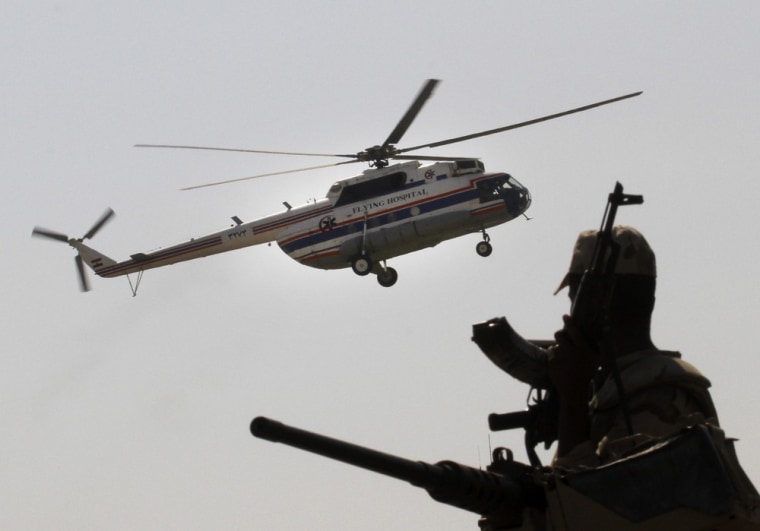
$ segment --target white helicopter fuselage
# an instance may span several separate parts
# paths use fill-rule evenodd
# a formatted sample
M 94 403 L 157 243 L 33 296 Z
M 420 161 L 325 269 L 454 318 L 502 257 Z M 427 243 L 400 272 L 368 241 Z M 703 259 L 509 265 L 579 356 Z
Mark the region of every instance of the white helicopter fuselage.
M 133 254 L 129 260 L 116 262 L 77 240 L 70 241 L 88 265 L 101 277 L 116 277 L 259 244 L 275 241 L 285 253 L 302 264 L 321 269 L 350 268 L 360 256 L 368 259 L 368 272 L 379 273 L 386 269 L 379 262 L 425 248 L 468 233 L 479 232 L 522 215 L 530 205 L 530 193 L 512 177 L 504 173 L 486 173 L 481 162 L 476 160 L 453 161 L 423 165 L 415 160 L 378 169 L 368 169 L 361 175 L 337 181 L 330 189 L 325 198 L 245 223 L 234 217 L 236 223 L 229 228 L 176 245 L 150 252 Z
M 358 256 L 369 256 L 377 268 L 377 262 L 432 246 L 446 240 L 501 224 L 522 214 L 530 206 L 530 197 L 526 189 L 506 174 L 486 174 L 480 161 L 445 162 L 424 166 L 417 162 L 402 163 L 381 169 L 367 170 L 363 175 L 335 183 L 326 198 L 311 205 L 314 215 L 288 226 L 277 238 L 278 245 L 291 257 L 303 264 L 323 269 L 348 268 Z

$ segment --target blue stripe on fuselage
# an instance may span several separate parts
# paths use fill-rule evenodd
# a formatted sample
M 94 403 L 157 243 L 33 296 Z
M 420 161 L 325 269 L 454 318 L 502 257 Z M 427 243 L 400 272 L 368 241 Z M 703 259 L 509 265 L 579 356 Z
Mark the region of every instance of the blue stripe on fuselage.
M 316 210 L 310 210 L 294 215 L 273 221 L 252 226 L 254 234 L 258 234 L 279 228 L 314 217 L 322 215 L 332 210 L 332 205 L 328 205 Z
M 368 229 L 385 224 L 401 222 L 407 219 L 469 201 L 479 197 L 479 193 L 474 184 L 483 178 L 471 180 L 470 187 L 452 193 L 444 194 L 433 199 L 405 204 L 396 209 L 385 210 L 374 216 L 370 215 L 367 219 Z M 338 224 L 331 231 L 309 233 L 280 245 L 284 252 L 290 254 L 304 248 L 315 246 L 323 242 L 353 234 L 360 235 L 363 229 L 364 217 L 357 217 L 352 220 Z M 417 207 L 420 211 L 414 215 L 410 212 L 412 207 Z M 421 184 L 421 180 L 410 184 Z M 483 176 L 489 178 L 494 175 Z M 408 188 L 404 187 L 400 192 Z

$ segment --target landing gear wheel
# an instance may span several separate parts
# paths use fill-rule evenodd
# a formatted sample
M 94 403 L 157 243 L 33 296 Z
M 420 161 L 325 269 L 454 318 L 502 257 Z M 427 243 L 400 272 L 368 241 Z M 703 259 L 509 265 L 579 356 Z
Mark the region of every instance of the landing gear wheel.
M 351 265 L 352 269 L 354 273 L 360 276 L 364 276 L 368 275 L 371 271 L 372 267 L 372 262 L 368 257 L 364 256 L 360 256 L 353 261 Z
M 477 254 L 483 257 L 486 257 L 492 254 L 493 249 L 492 245 L 486 241 L 480 241 L 476 246 L 476 250 Z
M 380 285 L 384 287 L 390 287 L 394 285 L 398 279 L 398 273 L 394 268 L 388 267 L 377 274 L 377 280 Z

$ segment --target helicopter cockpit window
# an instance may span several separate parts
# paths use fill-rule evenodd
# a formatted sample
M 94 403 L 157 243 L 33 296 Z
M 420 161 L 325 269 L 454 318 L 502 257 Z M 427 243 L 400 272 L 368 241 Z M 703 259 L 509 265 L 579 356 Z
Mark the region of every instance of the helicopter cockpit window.
M 507 173 L 506 178 L 508 183 L 510 187 L 521 190 L 524 190 L 525 188 L 520 182 L 511 175 Z
M 406 182 L 406 173 L 402 172 L 398 172 L 373 178 L 369 180 L 350 185 L 344 187 L 340 196 L 336 203 L 337 206 L 369 199 L 390 193 L 401 189 Z
M 505 175 L 504 175 L 480 181 L 477 184 L 480 202 L 487 202 L 502 199 L 507 191 L 512 188 L 509 181 L 511 176 Z

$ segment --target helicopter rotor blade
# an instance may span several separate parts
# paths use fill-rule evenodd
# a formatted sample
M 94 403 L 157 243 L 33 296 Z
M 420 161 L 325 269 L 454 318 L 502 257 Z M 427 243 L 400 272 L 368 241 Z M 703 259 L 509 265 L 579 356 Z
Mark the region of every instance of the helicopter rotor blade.
M 115 213 L 112 209 L 108 208 L 101 217 L 83 237 L 82 239 L 90 239 L 111 219 Z
M 69 241 L 69 237 L 63 234 L 37 226 L 32 230 L 32 235 L 35 236 L 42 237 L 59 241 L 66 243 L 70 242 Z
M 137 144 L 133 147 L 144 148 L 158 148 L 177 149 L 200 150 L 253 153 L 281 155 L 308 156 L 355 158 L 356 154 L 331 154 L 321 153 L 299 152 L 290 152 L 266 150 L 260 150 L 237 148 L 225 148 L 200 146 L 178 145 L 139 144 Z
M 614 98 L 587 105 L 566 111 L 522 122 L 498 128 L 458 137 L 402 149 L 398 149 L 397 153 L 403 153 L 423 148 L 432 148 L 464 141 L 510 130 L 550 120 L 571 114 L 582 112 L 597 107 L 638 96 L 644 91 L 637 92 Z
M 80 290 L 83 292 L 88 292 L 90 289 L 88 278 L 85 270 L 82 257 L 78 253 L 75 258 L 75 262 L 78 272 L 78 276 L 80 284 Z
M 220 185 L 266 177 L 287 174 L 319 169 L 360 162 L 359 160 L 351 160 L 342 162 L 328 164 L 308 167 L 281 171 L 255 175 L 246 177 L 232 179 L 210 183 L 183 188 L 180 190 L 184 191 Z
M 398 155 L 391 157 L 395 160 L 404 160 L 427 161 L 460 161 L 477 159 L 477 157 L 459 157 L 437 156 L 404 155 Z
M 425 103 L 430 97 L 435 87 L 440 81 L 436 79 L 428 79 L 410 107 L 391 133 L 382 146 L 385 148 L 390 145 L 394 145 L 398 143 L 418 114 Z

